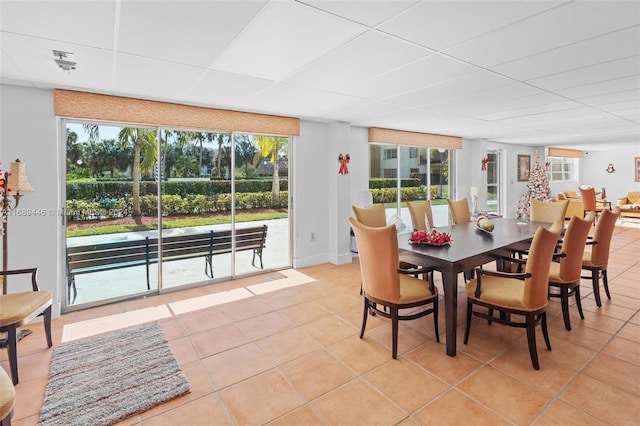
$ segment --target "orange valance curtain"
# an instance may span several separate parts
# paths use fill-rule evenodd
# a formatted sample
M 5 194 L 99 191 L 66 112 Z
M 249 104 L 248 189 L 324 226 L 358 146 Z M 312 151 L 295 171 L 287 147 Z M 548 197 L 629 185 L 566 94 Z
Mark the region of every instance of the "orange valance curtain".
M 190 129 L 199 129 L 216 132 L 220 131 L 264 134 L 286 136 L 299 136 L 299 119 L 295 118 L 217 109 L 146 100 L 66 90 L 56 89 L 54 93 L 54 112 L 56 116 L 79 119 L 105 121 L 120 123 L 133 123 L 143 125 L 149 125 Z
M 584 153 L 580 150 L 567 149 L 563 148 L 559 148 L 549 147 L 547 154 L 549 156 L 555 157 L 578 158 L 582 158 Z
M 378 128 L 369 128 L 369 142 L 411 146 L 456 149 L 462 149 L 462 138 L 460 137 L 432 134 L 397 130 Z

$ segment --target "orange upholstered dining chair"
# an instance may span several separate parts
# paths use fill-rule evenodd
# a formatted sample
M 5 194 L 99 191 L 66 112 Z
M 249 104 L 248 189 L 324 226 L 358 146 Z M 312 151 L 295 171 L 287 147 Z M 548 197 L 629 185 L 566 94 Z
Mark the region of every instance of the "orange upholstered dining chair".
M 419 201 L 409 201 L 406 203 L 410 214 L 412 225 L 414 231 L 419 230 L 425 230 L 430 229 L 434 226 L 433 223 L 433 217 L 430 200 L 421 200 Z
M 581 303 L 580 294 L 580 283 L 582 267 L 582 258 L 589 232 L 592 226 L 594 213 L 591 211 L 585 219 L 581 219 L 576 216 L 571 218 L 563 238 L 560 250 L 554 254 L 554 261 L 550 264 L 549 281 L 549 297 L 560 298 L 565 328 L 571 330 L 569 311 L 569 298 L 575 294 L 576 305 L 581 319 L 584 319 Z
M 387 226 L 386 219 L 385 208 L 384 204 L 375 204 L 369 208 L 362 208 L 355 206 L 351 206 L 357 221 L 369 227 L 383 227 Z M 434 268 L 422 268 L 410 262 L 400 260 L 399 265 L 399 269 L 417 276 L 420 274 L 425 274 L 425 279 L 429 279 L 428 276 L 432 277 Z
M 535 335 L 535 327 L 540 323 L 547 349 L 552 350 L 548 334 L 546 314 L 548 299 L 548 283 L 551 259 L 560 234 L 546 229 L 540 226 L 534 236 L 523 273 L 506 273 L 480 269 L 476 269 L 477 278 L 471 281 L 466 285 L 467 305 L 466 326 L 464 338 L 464 344 L 468 344 L 472 315 L 505 325 L 526 328 L 529 350 L 532 364 L 534 369 L 539 370 L 539 365 Z M 473 310 L 474 304 L 486 308 L 487 312 Z M 515 321 L 513 316 L 523 316 L 525 321 Z M 501 315 L 493 316 L 494 311 L 498 311 Z
M 530 201 L 531 205 L 531 212 L 530 217 L 531 221 L 538 222 L 554 223 L 558 220 L 564 220 L 569 201 L 565 199 L 566 200 L 552 201 L 554 202 L 543 201 L 532 198 Z
M 386 219 L 385 208 L 384 204 L 375 204 L 368 208 L 363 208 L 355 206 L 351 206 L 357 221 L 372 227 L 382 227 L 387 226 Z
M 399 263 L 398 250 L 398 240 L 395 225 L 380 227 L 371 227 L 364 225 L 353 218 L 349 218 L 357 241 L 359 252 L 359 258 L 364 300 L 362 324 L 360 338 L 364 337 L 368 315 L 374 313 L 383 317 L 391 319 L 392 335 L 392 358 L 397 359 L 398 329 L 398 323 L 402 320 L 413 320 L 430 314 L 434 315 L 434 327 L 436 339 L 439 343 L 438 316 L 438 292 L 432 281 L 423 280 L 402 272 L 398 268 Z M 410 309 L 424 306 L 431 306 L 425 309 Z
M 606 209 L 603 210 L 597 223 L 595 229 L 592 239 L 587 242 L 587 247 L 591 250 L 585 249 L 582 262 L 582 269 L 587 270 L 591 272 L 591 276 L 581 278 L 591 278 L 592 282 L 595 300 L 598 307 L 601 307 L 601 301 L 599 285 L 600 276 L 602 279 L 603 286 L 608 299 L 612 299 L 611 298 L 608 286 L 607 269 L 611 241 L 616 222 L 620 214 L 620 207 L 615 207 L 613 211 Z
M 579 189 L 585 213 L 586 214 L 591 211 L 595 212 L 595 223 L 598 219 L 598 213 L 602 211 L 603 207 L 598 205 L 594 188 L 589 186 L 580 186 Z
M 464 223 L 471 222 L 471 219 L 468 201 L 466 197 L 459 200 L 453 200 L 447 199 L 453 224 Z

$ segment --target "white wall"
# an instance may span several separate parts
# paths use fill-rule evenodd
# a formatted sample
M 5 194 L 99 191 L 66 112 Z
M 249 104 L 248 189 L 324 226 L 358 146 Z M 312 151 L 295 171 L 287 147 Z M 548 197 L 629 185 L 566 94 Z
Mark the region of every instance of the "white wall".
M 60 310 L 61 278 L 64 273 L 59 241 L 58 237 L 62 231 L 62 216 L 58 214 L 61 209 L 59 157 L 62 151 L 58 145 L 57 124 L 53 111 L 53 91 L 5 85 L 0 85 L 0 156 L 3 171 L 8 169 L 10 162 L 18 158 L 25 163 L 29 182 L 36 191 L 24 194 L 16 212 L 8 218 L 8 264 L 11 269 L 35 267 L 39 269 L 38 279 L 40 287 L 54 293 L 53 314 L 58 317 Z M 22 290 L 23 283 L 17 280 L 10 280 L 12 291 L 16 291 L 15 284 L 19 284 Z
M 640 191 L 640 182 L 635 182 L 634 157 L 640 157 L 640 138 L 637 143 L 621 149 L 606 151 L 587 151 L 581 161 L 580 168 L 580 184 L 591 185 L 599 192 L 605 186 L 608 200 L 612 201 L 614 205 L 617 199 L 625 197 L 628 192 L 633 191 Z M 609 163 L 613 164 L 615 170 L 612 174 L 607 172 L 607 167 Z
M 38 266 L 40 287 L 54 292 L 54 316 L 60 314 L 60 298 L 64 293 L 65 280 L 64 259 L 64 230 L 59 212 L 63 206 L 62 178 L 65 152 L 64 141 L 58 141 L 58 124 L 53 112 L 53 91 L 0 84 L 0 159 L 5 170 L 11 161 L 18 157 L 26 163 L 29 180 L 35 191 L 24 196 L 19 207 L 20 216 L 12 215 L 9 219 L 9 264 L 11 268 Z M 293 247 L 294 268 L 329 262 L 340 264 L 351 260 L 348 218 L 351 214 L 351 205 L 357 203 L 357 193 L 368 189 L 369 167 L 368 133 L 366 128 L 351 126 L 347 123 L 324 123 L 301 120 L 300 135 L 293 141 L 293 202 L 292 209 L 294 225 Z M 516 182 L 517 154 L 531 155 L 533 165 L 535 148 L 502 144 L 483 140 L 465 140 L 458 154 L 457 177 L 460 197 L 468 196 L 468 188 L 473 185 L 485 185 L 486 177 L 481 170 L 481 158 L 485 156 L 488 148 L 504 149 L 507 172 L 507 217 L 515 217 L 516 204 L 526 187 L 526 182 Z M 640 182 L 634 182 L 633 157 L 640 157 L 640 144 L 620 151 L 602 152 L 585 156 L 581 165 L 581 182 L 591 184 L 597 188 L 607 187 L 608 198 L 612 200 L 624 196 L 627 192 L 640 189 Z M 338 175 L 338 157 L 340 153 L 350 153 L 349 175 Z M 610 174 L 605 170 L 608 163 L 614 163 L 617 172 Z M 311 241 L 311 232 L 315 233 L 315 241 Z

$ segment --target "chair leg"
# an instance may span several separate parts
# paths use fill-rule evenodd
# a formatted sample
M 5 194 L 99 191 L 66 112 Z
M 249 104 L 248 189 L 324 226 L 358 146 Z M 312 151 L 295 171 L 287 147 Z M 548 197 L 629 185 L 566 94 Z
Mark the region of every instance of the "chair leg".
M 50 306 L 46 308 L 43 314 L 44 320 L 44 325 L 46 338 L 48 347 L 52 347 L 51 325 L 52 307 Z
M 603 271 L 602 269 L 602 276 L 604 289 L 608 299 L 610 300 L 611 298 L 608 286 L 608 282 L 607 271 L 605 268 Z
M 438 300 L 437 297 L 434 301 L 433 306 L 433 310 L 434 310 L 433 314 L 434 318 L 434 328 L 435 332 L 436 340 L 439 344 L 440 340 L 439 337 L 438 316 Z
M 470 330 L 471 321 L 472 317 L 472 306 L 473 306 L 472 302 L 468 301 L 467 304 L 467 310 L 466 323 L 464 339 L 464 344 L 467 344 L 468 342 Z
M 581 302 L 580 290 L 580 286 L 578 285 L 574 290 L 576 302 L 576 305 L 580 316 L 583 321 L 584 317 Z
M 568 301 L 569 297 L 568 290 L 565 286 L 560 288 L 561 303 L 562 313 L 566 330 L 571 330 L 571 327 L 569 313 L 569 306 Z
M 493 317 L 494 309 L 489 307 L 488 312 L 489 317 Z M 488 320 L 487 319 L 488 325 L 492 325 L 492 320 L 490 318 Z
M 18 375 L 17 354 L 17 328 L 15 324 L 10 325 L 6 328 L 7 336 L 7 342 L 6 342 L 11 375 L 12 379 L 14 385 L 17 385 L 19 381 Z
M 595 300 L 598 307 L 601 307 L 601 301 L 599 287 L 599 282 L 598 273 L 597 269 L 594 269 L 590 272 L 592 272 L 592 282 Z
M 541 327 L 543 334 L 543 335 L 547 349 L 550 351 L 552 350 L 548 332 L 547 325 L 547 321 L 546 312 L 544 312 L 541 316 Z
M 528 343 L 530 355 L 532 363 L 534 369 L 539 370 L 539 365 L 537 353 L 535 333 L 535 318 L 534 314 L 526 314 L 526 327 Z
M 398 307 L 394 306 L 389 308 L 391 312 L 392 330 L 392 358 L 397 360 L 398 333 L 398 327 L 399 323 L 398 312 Z
M 369 302 L 365 295 L 365 297 L 363 297 L 364 304 L 363 309 L 362 328 L 361 326 L 360 338 L 363 338 L 366 326 L 369 308 Z

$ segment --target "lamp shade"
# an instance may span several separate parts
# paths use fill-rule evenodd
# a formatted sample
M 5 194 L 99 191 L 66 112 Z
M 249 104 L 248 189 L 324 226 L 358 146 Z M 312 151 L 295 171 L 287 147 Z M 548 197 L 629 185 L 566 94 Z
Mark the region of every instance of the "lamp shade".
M 480 193 L 480 188 L 476 186 L 472 186 L 471 188 L 470 186 L 470 196 L 473 197 L 479 197 Z
M 10 172 L 7 185 L 7 188 L 11 191 L 15 193 L 29 192 L 34 190 L 29 183 L 27 179 L 26 172 L 26 165 L 17 158 L 15 162 L 11 162 L 10 167 Z

